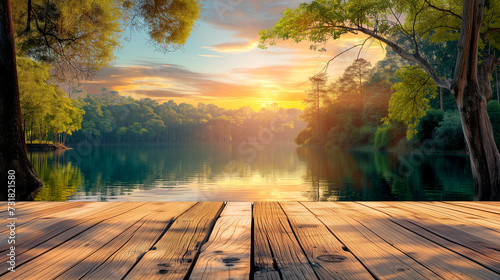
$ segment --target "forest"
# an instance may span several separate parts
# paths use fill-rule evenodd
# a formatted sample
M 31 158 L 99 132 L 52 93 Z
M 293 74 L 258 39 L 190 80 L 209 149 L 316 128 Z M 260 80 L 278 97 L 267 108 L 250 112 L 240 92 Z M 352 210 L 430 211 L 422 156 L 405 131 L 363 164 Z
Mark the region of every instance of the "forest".
M 148 98 L 139 100 L 121 96 L 116 92 L 103 88 L 98 95 L 89 95 L 73 100 L 76 107 L 84 110 L 82 128 L 67 139 L 68 143 L 73 143 L 88 139 L 97 139 L 104 143 L 134 143 L 138 142 L 157 143 L 189 143 L 193 142 L 214 143 L 242 142 L 258 136 L 261 131 L 269 131 L 273 142 L 291 142 L 300 130 L 305 127 L 304 122 L 300 120 L 301 110 L 292 108 L 288 109 L 280 108 L 275 104 L 270 104 L 257 112 L 247 106 L 236 110 L 224 109 L 212 104 L 199 103 L 195 106 L 185 103 L 177 104 L 172 100 L 161 104 Z
M 307 123 L 307 128 L 301 131 L 294 140 L 298 145 L 345 148 L 366 148 L 402 150 L 418 149 L 423 145 L 437 151 L 454 150 L 462 150 L 466 148 L 458 109 L 455 100 L 449 91 L 438 88 L 425 72 L 416 68 L 415 64 L 401 58 L 391 48 L 386 48 L 386 56 L 372 67 L 371 63 L 362 58 L 356 60 L 334 81 L 330 82 L 326 74 L 322 73 L 310 78 L 311 88 L 305 101 L 307 106 L 302 117 Z M 490 120 L 492 124 L 497 146 L 500 146 L 500 127 L 499 80 L 498 71 L 495 71 L 494 78 L 490 82 L 495 93 L 487 108 Z M 441 45 L 427 43 L 420 51 L 436 59 L 435 64 L 444 65 L 442 72 L 452 72 L 454 57 L 444 52 Z M 394 40 L 402 40 L 401 35 L 396 34 Z M 454 43 L 445 41 L 446 46 Z

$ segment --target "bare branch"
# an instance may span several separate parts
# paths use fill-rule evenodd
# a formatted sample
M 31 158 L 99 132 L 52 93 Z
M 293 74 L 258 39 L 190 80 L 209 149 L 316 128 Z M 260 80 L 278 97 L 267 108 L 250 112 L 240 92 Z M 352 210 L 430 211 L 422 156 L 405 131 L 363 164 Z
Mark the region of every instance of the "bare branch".
M 325 66 L 321 71 L 325 71 L 327 70 L 330 63 L 331 62 L 338 57 L 347 52 L 355 48 L 363 45 L 364 43 L 360 44 L 358 44 L 351 47 L 339 53 L 332 58 L 327 62 Z

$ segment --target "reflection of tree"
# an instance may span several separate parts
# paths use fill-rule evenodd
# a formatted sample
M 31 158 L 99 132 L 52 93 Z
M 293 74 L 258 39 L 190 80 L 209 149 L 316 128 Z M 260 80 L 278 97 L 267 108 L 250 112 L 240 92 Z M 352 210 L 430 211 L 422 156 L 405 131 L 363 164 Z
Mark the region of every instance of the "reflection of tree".
M 310 198 L 317 201 L 324 200 L 336 200 L 342 197 L 346 197 L 350 199 L 355 199 L 362 185 L 363 176 L 356 160 L 351 156 L 349 152 L 342 150 L 329 150 L 314 148 L 308 148 L 300 147 L 295 150 L 299 159 L 306 162 L 308 166 L 306 174 L 304 179 L 307 184 L 311 183 L 311 191 L 309 191 Z
M 307 172 L 304 178 L 305 183 L 310 186 L 309 196 L 311 200 L 362 200 L 366 201 L 399 200 L 471 200 L 474 194 L 472 177 L 466 156 L 456 155 L 433 155 L 427 156 L 420 154 L 411 154 L 403 155 L 391 153 L 332 150 L 305 148 L 301 147 L 296 150 L 299 159 L 307 163 Z
M 30 155 L 30 159 L 34 166 L 44 185 L 34 200 L 41 201 L 66 201 L 69 196 L 73 195 L 82 184 L 82 175 L 80 169 L 74 166 L 70 163 L 65 163 L 62 154 L 59 152 L 43 152 L 39 153 L 33 153 Z

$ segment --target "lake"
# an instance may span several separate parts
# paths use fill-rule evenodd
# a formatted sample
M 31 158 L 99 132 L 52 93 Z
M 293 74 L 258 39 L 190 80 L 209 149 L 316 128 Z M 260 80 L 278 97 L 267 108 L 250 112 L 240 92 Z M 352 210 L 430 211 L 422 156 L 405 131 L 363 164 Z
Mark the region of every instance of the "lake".
M 32 152 L 29 156 L 45 185 L 35 199 L 45 201 L 84 200 L 113 201 L 235 201 L 279 200 L 310 201 L 353 201 L 408 200 L 420 201 L 443 200 L 473 200 L 474 189 L 468 156 L 464 154 L 416 153 L 401 154 L 373 151 L 330 150 L 298 147 L 292 144 L 257 146 L 252 147 L 233 144 L 174 144 L 170 145 L 117 145 L 103 146 L 81 145 L 70 150 L 51 152 Z

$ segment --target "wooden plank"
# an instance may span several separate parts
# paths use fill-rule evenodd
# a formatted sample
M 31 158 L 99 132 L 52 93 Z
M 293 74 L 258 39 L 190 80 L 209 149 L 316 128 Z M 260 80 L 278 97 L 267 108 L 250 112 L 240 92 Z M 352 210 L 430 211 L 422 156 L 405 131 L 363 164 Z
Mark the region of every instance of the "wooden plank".
M 156 250 L 150 250 L 144 256 L 130 272 L 125 279 L 137 279 L 141 278 L 154 279 L 181 279 L 185 277 L 192 265 L 199 252 L 200 248 L 208 237 L 209 232 L 223 208 L 223 203 L 219 202 L 199 202 L 185 213 L 176 219 L 164 236 L 155 244 Z
M 63 204 L 68 202 L 15 202 L 15 205 L 16 215 L 18 215 L 22 213 L 31 213 L 37 209 L 53 207 L 59 205 Z M 0 202 L 0 206 L 2 210 L 1 212 L 0 213 L 0 218 L 5 218 L 9 215 L 8 214 L 7 212 L 3 210 L 7 210 L 8 204 L 7 202 Z
M 250 202 L 228 202 L 216 223 L 209 240 L 202 248 L 193 270 L 189 279 L 203 280 L 234 279 L 249 279 L 250 272 L 250 268 L 252 225 L 252 206 Z
M 445 279 L 494 279 L 499 277 L 499 274 L 492 271 L 498 271 L 499 267 L 498 261 L 484 255 L 433 233 L 432 231 L 433 225 L 418 225 L 417 220 L 413 220 L 406 217 L 403 210 L 394 209 L 385 203 L 369 202 L 360 202 L 360 204 L 354 204 L 353 209 L 358 212 L 359 219 L 362 223 L 380 236 L 385 240 L 402 251 L 438 274 Z M 377 218 L 364 219 L 361 213 L 367 213 Z M 445 228 L 452 232 L 448 232 L 447 238 L 451 236 L 455 235 L 453 228 Z M 385 204 L 385 207 L 377 207 Z
M 94 208 L 98 204 L 92 203 L 80 202 L 76 203 L 72 202 L 65 202 L 61 203 L 55 202 L 43 203 L 37 202 L 33 202 L 33 204 L 41 205 L 29 211 L 23 211 L 15 216 L 17 218 L 16 223 L 18 227 L 16 234 L 18 238 L 22 238 L 26 232 L 30 232 L 34 230 L 40 230 L 39 225 L 46 227 L 48 226 L 59 217 L 65 217 L 69 215 L 74 215 L 79 212 L 84 212 Z M 7 232 L 9 228 L 1 228 L 0 234 Z M 5 242 L 0 241 L 0 245 L 5 245 Z M 0 253 L 4 248 L 0 246 Z
M 434 207 L 434 210 L 445 213 L 452 216 L 458 217 L 461 219 L 465 219 L 470 222 L 474 224 L 483 224 L 487 227 L 494 227 L 500 231 L 500 215 L 494 213 L 468 208 L 464 208 L 460 206 L 456 205 L 438 202 L 411 202 L 412 206 L 417 206 L 417 204 L 422 204 L 423 207 Z
M 487 221 L 482 217 L 467 213 L 451 210 L 447 208 L 436 206 L 443 203 L 409 202 L 391 202 L 391 206 L 407 211 L 408 215 L 412 215 L 414 218 L 426 220 L 436 224 L 450 226 L 468 234 L 472 236 L 476 236 L 479 241 L 483 239 L 493 244 L 497 244 L 500 239 L 500 225 Z
M 253 246 L 254 250 L 254 263 L 255 271 L 253 277 L 254 280 L 280 280 L 280 273 L 276 270 L 274 257 L 270 247 L 266 232 L 264 228 L 265 223 L 261 222 L 265 213 L 263 212 L 262 207 L 256 208 L 259 203 L 254 204 L 253 212 L 254 226 L 253 230 L 254 236 L 254 242 Z M 252 274 L 250 278 L 252 280 Z
M 87 203 L 80 207 L 71 209 L 67 211 L 61 211 L 55 212 L 50 215 L 33 219 L 30 223 L 24 223 L 24 219 L 21 218 L 16 221 L 16 237 L 19 241 L 21 239 L 24 241 L 16 246 L 16 253 L 19 255 L 23 253 L 27 250 L 39 244 L 52 237 L 73 227 L 76 223 L 85 221 L 81 217 L 90 216 L 94 214 L 100 215 L 102 210 L 110 208 L 108 203 Z M 0 240 L 0 253 L 8 250 L 10 246 L 6 240 Z M 110 204 L 117 207 L 121 204 L 121 203 L 119 204 Z
M 487 204 L 478 202 L 446 202 L 442 204 L 446 204 L 455 206 L 459 206 L 463 208 L 470 209 L 472 209 L 484 212 L 492 213 L 498 215 L 500 215 L 500 202 L 495 202 Z M 463 209 L 466 211 L 468 210 Z
M 277 202 L 255 202 L 254 207 L 254 256 L 255 270 L 254 279 L 279 279 L 279 275 L 284 279 L 318 279 L 293 232 L 289 224 L 287 217 Z
M 356 218 L 358 213 L 354 212 L 354 215 L 346 206 L 351 202 L 333 203 L 329 204 L 312 202 L 304 202 L 303 204 L 337 236 L 345 245 L 347 250 L 351 252 L 366 266 L 369 271 L 379 279 L 439 279 L 439 276 L 400 250 L 394 247 L 361 223 Z M 370 219 L 370 213 L 363 213 L 362 219 Z
M 19 223 L 23 222 L 23 225 L 28 225 L 33 219 L 38 219 L 42 216 L 49 215 L 58 212 L 67 210 L 72 208 L 85 206 L 83 203 L 59 202 L 31 202 L 20 205 L 17 201 L 14 208 L 15 210 L 15 216 L 18 220 Z M 2 208 L 0 219 L 5 219 L 10 216 L 7 210 L 7 204 L 6 202 Z M 3 227 L 0 231 L 4 231 Z
M 459 227 L 452 224 L 449 219 L 435 218 L 422 214 L 423 210 L 420 211 L 416 210 L 412 212 L 401 208 L 396 208 L 402 203 L 380 203 L 370 202 L 368 204 L 376 209 L 394 217 L 394 221 L 405 226 L 439 244 L 450 249 L 459 254 L 468 257 L 500 274 L 500 244 L 493 238 L 492 242 L 464 231 L 464 227 Z M 483 227 L 476 227 L 476 234 L 481 231 L 485 234 Z M 472 231 L 469 227 L 468 232 Z
M 127 202 L 123 203 L 111 202 L 101 202 L 93 204 L 103 208 L 99 208 L 92 212 L 92 215 L 69 219 L 61 219 L 56 223 L 40 230 L 34 231 L 22 239 L 16 247 L 16 265 L 20 266 L 26 262 L 36 258 L 56 247 L 64 243 L 78 235 L 102 223 L 108 224 L 113 222 L 116 218 L 128 212 L 135 211 L 146 204 L 145 202 Z M 0 273 L 7 270 L 7 263 L 0 263 Z
M 47 251 L 42 245 L 28 251 L 38 255 L 34 259 L 16 268 L 16 272 L 3 275 L 6 279 L 38 279 L 51 279 L 55 278 L 63 273 L 68 269 L 77 264 L 102 247 L 119 236 L 130 228 L 137 225 L 142 218 L 157 209 L 147 208 L 135 211 L 129 211 L 120 215 L 117 215 L 91 227 L 58 246 Z
M 91 254 L 80 261 L 58 276 L 57 279 L 122 279 L 135 264 L 140 257 L 153 247 L 154 243 L 158 240 L 175 218 L 193 206 L 195 202 L 150 202 L 144 210 L 139 210 L 138 215 L 145 215 L 140 221 L 121 233 L 115 238 Z
M 327 229 L 323 223 L 319 220 L 306 208 L 301 204 L 297 202 L 280 202 L 280 203 L 301 246 L 313 268 L 320 279 L 373 279 L 372 275 L 363 266 L 351 253 L 343 250 L 343 244 Z

